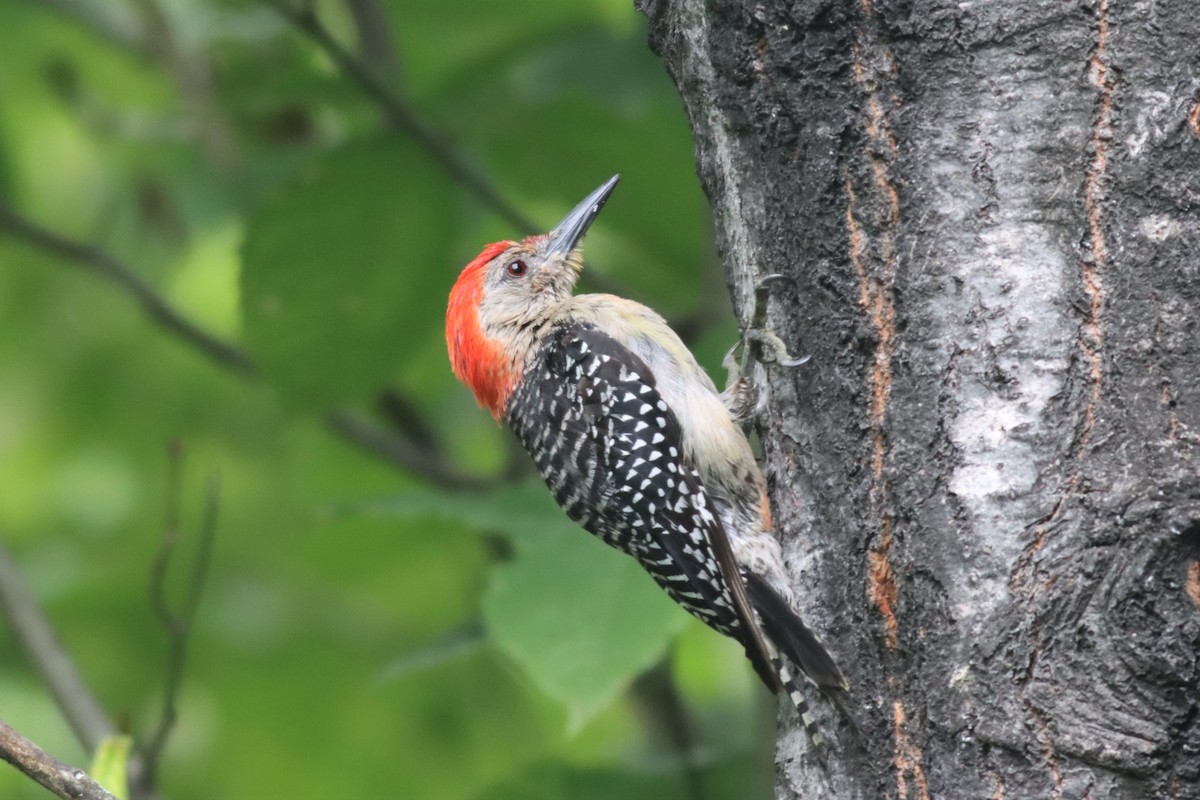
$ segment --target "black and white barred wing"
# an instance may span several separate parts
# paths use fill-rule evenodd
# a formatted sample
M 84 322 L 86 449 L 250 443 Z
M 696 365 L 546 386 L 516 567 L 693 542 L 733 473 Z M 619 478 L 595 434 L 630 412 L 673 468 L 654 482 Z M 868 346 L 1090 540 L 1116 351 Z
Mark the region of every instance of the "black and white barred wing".
M 530 361 L 540 373 L 525 375 L 509 404 L 508 422 L 531 454 L 557 502 L 573 520 L 611 545 L 633 555 L 669 595 L 692 614 L 720 632 L 742 639 L 739 620 L 728 584 L 712 548 L 713 538 L 724 534 L 702 481 L 684 457 L 679 422 L 659 393 L 652 373 L 640 358 L 608 335 L 587 326 L 568 326 L 545 338 L 547 351 Z

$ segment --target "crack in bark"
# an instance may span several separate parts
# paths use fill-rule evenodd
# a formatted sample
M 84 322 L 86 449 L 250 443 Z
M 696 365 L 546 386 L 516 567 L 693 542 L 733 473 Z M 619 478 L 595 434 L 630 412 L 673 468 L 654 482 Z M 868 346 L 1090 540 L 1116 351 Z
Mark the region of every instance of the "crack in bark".
M 1065 500 L 1077 492 L 1080 481 L 1079 469 L 1097 420 L 1097 408 L 1101 400 L 1103 380 L 1103 331 L 1101 319 L 1106 297 L 1103 276 L 1107 263 L 1107 248 L 1104 234 L 1102 206 L 1103 194 L 1102 185 L 1107 169 L 1107 146 L 1112 134 L 1111 121 L 1115 85 L 1106 60 L 1109 33 L 1108 0 L 1098 0 L 1096 44 L 1088 64 L 1091 83 L 1101 90 L 1100 105 L 1092 129 L 1093 158 L 1085 176 L 1084 203 L 1088 226 L 1087 240 L 1089 253 L 1080 260 L 1083 289 L 1088 299 L 1088 313 L 1082 327 L 1079 344 L 1088 362 L 1088 396 L 1083 413 L 1082 427 L 1072 454 L 1073 467 L 1050 512 L 1033 525 L 1035 536 L 1014 565 L 1009 586 L 1015 588 L 1031 579 L 1038 572 L 1033 558 L 1044 546 L 1049 525 L 1060 514 Z M 1031 588 L 1024 593 L 1026 602 L 1031 604 L 1036 590 Z
M 1088 225 L 1090 256 L 1081 260 L 1083 288 L 1089 302 L 1088 317 L 1084 324 L 1080 344 L 1089 363 L 1089 399 L 1084 410 L 1084 421 L 1076 452 L 1077 461 L 1085 453 L 1096 421 L 1096 409 L 1100 402 L 1103 378 L 1103 331 L 1101 320 L 1105 300 L 1104 271 L 1107 266 L 1107 249 L 1104 232 L 1102 207 L 1103 195 L 1102 181 L 1106 177 L 1115 79 L 1111 75 L 1106 59 L 1109 30 L 1108 13 L 1108 0 L 1099 0 L 1097 8 L 1097 27 L 1096 44 L 1089 63 L 1089 80 L 1101 91 L 1100 106 L 1093 127 L 1092 137 L 1093 159 L 1086 176 L 1084 202 Z
M 1096 42 L 1088 64 L 1090 81 L 1102 92 L 1092 129 L 1093 157 L 1085 175 L 1084 205 L 1088 228 L 1086 239 L 1088 250 L 1080 260 L 1083 290 L 1088 302 L 1087 315 L 1080 330 L 1079 345 L 1088 364 L 1088 393 L 1081 426 L 1071 458 L 1070 472 L 1050 512 L 1034 524 L 1034 537 L 1015 564 L 1009 584 L 1018 593 L 1032 618 L 1031 660 L 1019 690 L 1022 705 L 1033 725 L 1053 782 L 1053 799 L 1063 797 L 1064 777 L 1059 766 L 1047 717 L 1034 703 L 1029 693 L 1041 644 L 1037 629 L 1036 597 L 1048 584 L 1035 581 L 1039 569 L 1035 558 L 1045 545 L 1050 527 L 1063 509 L 1066 501 L 1078 491 L 1081 482 L 1080 469 L 1097 421 L 1097 409 L 1101 401 L 1104 376 L 1102 316 L 1106 299 L 1104 280 L 1108 251 L 1104 233 L 1103 182 L 1106 176 L 1115 82 L 1106 61 L 1109 33 L 1108 0 L 1098 0 Z
M 999 770 L 989 764 L 987 768 L 988 776 L 992 783 L 994 789 L 991 800 L 1006 800 L 1006 791 L 1003 776 Z
M 870 496 L 873 513 L 880 519 L 880 535 L 877 545 L 868 552 L 868 577 L 867 594 L 883 616 L 886 646 L 890 651 L 898 648 L 898 621 L 895 615 L 897 591 L 894 574 L 890 562 L 890 552 L 893 541 L 891 516 L 886 512 L 886 491 L 882 478 L 886 452 L 885 425 L 888 396 L 891 382 L 891 356 L 894 310 L 884 285 L 869 277 L 863 256 L 865 248 L 865 234 L 854 216 L 858 197 L 848 176 L 844 185 L 848 200 L 845 214 L 850 243 L 850 259 L 859 278 L 859 302 L 867 312 L 878 337 L 878 341 L 870 375 L 871 395 L 870 414 L 872 437 L 872 481 Z
M 1064 777 L 1058 763 L 1058 760 L 1046 715 L 1031 702 L 1026 695 L 1022 697 L 1026 706 L 1026 710 L 1035 723 L 1037 740 L 1042 746 L 1042 754 L 1053 781 L 1052 800 L 1062 800 L 1064 793 Z
M 880 229 L 873 259 L 882 267 L 880 276 L 870 275 L 866 264 L 867 234 L 856 218 L 857 196 L 851 177 L 847 174 L 844 180 L 847 203 L 845 217 L 850 243 L 850 258 L 859 282 L 859 302 L 868 316 L 877 341 L 869 377 L 870 388 L 871 466 L 872 481 L 870 495 L 873 514 L 880 520 L 879 541 L 868 554 L 868 596 L 879 610 L 884 621 L 885 645 L 890 651 L 898 648 L 898 622 L 895 612 L 897 589 L 889 557 L 893 541 L 893 520 L 887 509 L 887 491 L 883 478 L 886 455 L 886 417 L 892 381 L 892 363 L 895 347 L 895 301 L 893 287 L 897 266 L 896 239 L 900 215 L 898 191 L 890 178 L 898 148 L 896 138 L 879 97 L 880 91 L 872 87 L 875 81 L 865 55 L 867 51 L 886 62 L 890 72 L 892 61 L 882 46 L 860 26 L 853 52 L 853 73 L 855 84 L 866 96 L 867 159 L 870 163 L 875 186 L 886 199 L 886 214 L 876 223 Z M 861 0 L 864 16 L 869 20 L 874 14 L 869 0 Z M 891 96 L 892 105 L 898 106 L 896 98 Z
M 1179 423 L 1177 414 L 1174 409 L 1176 402 L 1175 394 L 1172 389 L 1170 379 L 1164 377 L 1160 383 L 1160 403 L 1168 409 L 1167 442 L 1174 443 L 1178 440 L 1179 432 Z
M 871 550 L 868 554 L 868 597 L 876 605 L 884 619 L 885 631 L 885 642 L 890 650 L 898 646 L 898 622 L 895 612 L 897 593 L 895 578 L 888 556 L 893 542 L 891 516 L 883 516 L 878 547 Z
M 857 89 L 865 95 L 866 158 L 870 165 L 874 188 L 885 200 L 885 211 L 870 223 L 875 239 L 871 260 L 878 265 L 879 275 L 869 273 L 866 255 L 869 234 L 855 216 L 859 199 L 848 170 L 843 180 L 847 199 L 845 218 L 850 247 L 849 256 L 859 282 L 858 301 L 868 317 L 876 337 L 875 350 L 869 374 L 870 395 L 871 469 L 870 499 L 872 514 L 880 523 L 878 543 L 868 552 L 867 596 L 878 609 L 884 622 L 884 644 L 889 652 L 899 649 L 899 622 L 896 612 L 898 592 L 896 577 L 890 558 L 894 540 L 894 518 L 889 509 L 889 492 L 884 476 L 887 448 L 886 423 L 892 383 L 897 328 L 894 285 L 898 266 L 897 243 L 900 222 L 900 199 L 892 178 L 899 145 L 882 100 L 879 76 L 892 77 L 896 73 L 895 63 L 887 49 L 865 24 L 858 27 L 852 54 L 853 79 Z M 922 763 L 923 753 L 910 736 L 904 704 L 899 697 L 898 681 L 892 684 L 897 696 L 893 703 L 894 762 L 898 797 L 905 800 L 911 796 L 909 782 L 914 782 L 916 800 L 929 800 L 929 788 Z M 859 0 L 866 23 L 875 17 L 871 0 Z M 893 109 L 902 106 L 894 93 L 886 95 Z
M 918 800 L 930 800 L 928 782 L 922 766 L 923 752 L 911 739 L 907 730 L 905 709 L 901 701 L 896 699 L 893 704 L 893 727 L 895 743 L 894 752 L 894 762 L 897 772 L 897 783 L 898 795 L 901 800 L 909 799 L 908 776 L 914 781 Z
M 1061 800 L 1063 795 L 1064 779 L 1055 750 L 1047 716 L 1041 709 L 1037 707 L 1029 696 L 1029 687 L 1033 680 L 1042 650 L 1041 634 L 1038 620 L 1035 615 L 1031 623 L 1030 639 L 1031 643 L 1028 664 L 1020 680 L 1019 699 L 1025 712 L 1034 725 L 1036 739 L 1041 746 L 1043 758 L 1052 778 L 1053 786 L 1052 800 Z M 1031 589 L 1024 598 L 1026 602 L 1031 602 L 1035 590 Z

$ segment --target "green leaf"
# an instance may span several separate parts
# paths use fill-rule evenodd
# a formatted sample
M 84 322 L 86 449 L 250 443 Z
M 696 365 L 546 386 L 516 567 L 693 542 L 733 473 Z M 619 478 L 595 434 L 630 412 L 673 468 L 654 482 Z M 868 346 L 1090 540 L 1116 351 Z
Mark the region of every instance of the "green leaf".
M 453 229 L 455 192 L 424 156 L 393 139 L 352 144 L 328 156 L 311 172 L 248 220 L 243 252 L 242 290 L 246 341 L 264 369 L 292 406 L 311 410 L 361 398 L 387 383 L 406 354 L 441 332 L 445 298 L 456 274 L 448 252 Z
M 127 766 L 132 744 L 131 737 L 124 735 L 111 735 L 102 739 L 93 758 L 89 773 L 93 779 L 116 797 L 123 799 L 129 797 L 127 774 Z
M 495 568 L 484 601 L 484 618 L 499 647 L 523 668 L 542 690 L 567 708 L 569 729 L 576 731 L 610 703 L 629 682 L 663 656 L 669 643 L 687 621 L 686 614 L 673 604 L 633 560 L 608 549 L 600 541 L 581 533 L 575 536 L 551 536 L 518 550 L 518 557 Z
M 385 500 L 341 508 L 343 512 L 354 509 L 370 513 L 457 519 L 477 530 L 506 533 L 517 545 L 516 557 L 495 567 L 483 599 L 483 612 L 488 631 L 499 648 L 517 663 L 543 692 L 564 706 L 568 713 L 569 727 L 576 731 L 608 705 L 634 677 L 655 663 L 687 621 L 687 615 L 673 604 L 634 560 L 611 549 L 570 522 L 554 504 L 544 486 L 531 484 L 469 495 L 417 490 Z

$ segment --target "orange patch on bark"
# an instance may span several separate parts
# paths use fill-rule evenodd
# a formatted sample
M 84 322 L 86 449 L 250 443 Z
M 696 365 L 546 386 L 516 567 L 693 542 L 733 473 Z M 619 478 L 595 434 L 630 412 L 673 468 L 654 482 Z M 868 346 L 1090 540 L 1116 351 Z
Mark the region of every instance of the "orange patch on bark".
M 895 308 L 893 286 L 897 265 L 895 244 L 900 216 L 899 194 L 889 177 L 899 148 L 878 89 L 869 74 L 873 70 L 867 58 L 891 62 L 890 54 L 861 31 L 853 52 L 853 74 L 856 82 L 865 95 L 865 129 L 868 139 L 865 156 L 871 167 L 874 188 L 885 201 L 885 209 L 874 214 L 870 229 L 874 232 L 874 242 L 856 215 L 858 197 L 849 173 L 844 177 L 847 202 L 845 218 L 849 240 L 849 257 L 859 283 L 859 302 L 878 338 L 868 376 L 869 398 L 871 486 L 870 497 L 872 512 L 880 521 L 879 541 L 868 554 L 867 597 L 879 610 L 884 623 L 884 640 L 888 650 L 898 647 L 897 592 L 894 572 L 890 563 L 890 551 L 893 540 L 892 519 L 887 512 L 887 489 L 884 479 L 886 456 L 886 420 L 893 379 L 893 359 L 895 351 Z M 869 18 L 873 12 L 869 0 L 862 0 L 863 13 Z M 898 107 L 898 101 L 892 96 L 892 105 Z
M 907 731 L 906 716 L 902 701 L 896 700 L 893 704 L 893 728 L 895 741 L 894 752 L 894 764 L 896 769 L 898 797 L 905 800 L 910 797 L 909 788 L 909 779 L 913 782 L 918 800 L 930 800 L 929 788 L 922 764 L 923 752 L 911 739 Z
M 890 564 L 889 553 L 892 542 L 891 519 L 885 516 L 879 546 L 868 553 L 868 597 L 878 608 L 884 621 L 885 643 L 889 650 L 898 647 L 898 620 L 895 613 L 897 590 L 894 572 Z
M 1192 560 L 1188 568 L 1185 590 L 1192 601 L 1200 608 L 1200 560 Z

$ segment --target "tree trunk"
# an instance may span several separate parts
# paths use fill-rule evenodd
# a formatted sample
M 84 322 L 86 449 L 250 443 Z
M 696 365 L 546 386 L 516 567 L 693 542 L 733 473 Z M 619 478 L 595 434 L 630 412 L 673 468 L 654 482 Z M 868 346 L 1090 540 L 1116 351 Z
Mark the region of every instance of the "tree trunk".
M 1200 14 L 1193 0 L 1007 0 L 1003 2 L 836 0 L 755 3 L 730 0 L 641 0 L 652 44 L 675 80 L 691 118 L 700 177 L 709 198 L 737 312 L 745 320 L 757 279 L 775 271 L 796 279 L 772 300 L 771 326 L 793 349 L 814 358 L 798 370 L 771 369 L 760 428 L 776 517 L 806 613 L 849 674 L 863 731 L 861 741 L 825 707 L 824 726 L 838 735 L 824 764 L 811 752 L 794 715 L 784 715 L 777 751 L 779 798 L 1200 798 L 1200 345 L 1195 322 L 1200 316 Z

